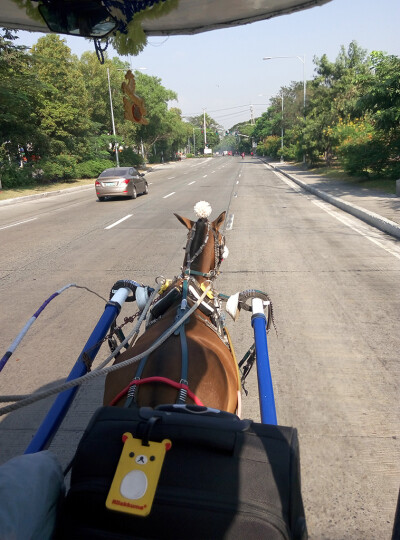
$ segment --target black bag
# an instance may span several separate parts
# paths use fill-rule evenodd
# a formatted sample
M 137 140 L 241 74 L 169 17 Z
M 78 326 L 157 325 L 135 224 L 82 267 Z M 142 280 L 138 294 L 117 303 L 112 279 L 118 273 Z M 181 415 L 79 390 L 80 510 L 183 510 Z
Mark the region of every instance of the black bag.
M 196 540 L 223 539 L 307 539 L 307 532 L 300 486 L 300 467 L 297 429 L 255 423 L 250 420 L 241 420 L 235 415 L 199 407 L 171 405 L 155 409 L 104 407 L 97 410 L 81 440 L 74 459 L 71 477 L 71 484 L 59 521 L 56 538 L 72 540 L 151 539 Z M 146 517 L 139 517 L 106 509 L 105 503 L 123 447 L 121 436 L 125 431 L 137 438 L 160 442 L 166 438 L 172 440 L 172 448 L 166 454 L 151 513 Z

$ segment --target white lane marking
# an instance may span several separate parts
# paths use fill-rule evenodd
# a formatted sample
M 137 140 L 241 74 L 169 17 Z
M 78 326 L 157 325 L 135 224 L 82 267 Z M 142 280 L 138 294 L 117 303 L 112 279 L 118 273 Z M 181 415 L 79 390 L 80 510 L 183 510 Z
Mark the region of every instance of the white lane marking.
M 112 224 L 106 227 L 105 226 L 105 230 L 110 229 L 124 221 L 129 218 L 132 217 L 132 214 L 130 214 Z
M 176 177 L 174 176 L 173 177 L 169 177 L 166 179 L 170 180 L 168 179 L 173 179 Z
M 240 178 L 241 177 L 241 173 L 237 176 Z
M 226 225 L 226 230 L 231 230 L 233 228 L 234 214 L 230 214 L 228 217 L 227 226 Z
M 200 165 L 204 165 L 204 163 L 207 163 L 207 159 L 206 161 L 202 161 L 190 166 L 192 168 Z
M 171 192 L 171 193 L 163 197 L 165 199 L 171 196 L 177 192 Z
M 202 177 L 205 178 L 208 176 L 208 175 L 207 174 Z
M 216 171 L 215 170 L 210 173 L 212 174 L 216 172 Z
M 235 183 L 238 184 L 239 184 L 239 180 Z
M 197 181 L 193 181 L 188 184 L 189 185 L 191 185 L 195 183 Z
M 0 226 L 0 230 L 1 230 L 13 227 L 22 224 L 26 224 L 24 223 L 30 222 L 37 219 L 38 218 L 33 218 L 26 220 L 9 225 L 1 227 Z
M 370 241 L 400 260 L 400 250 L 393 249 L 389 242 L 382 236 L 385 233 L 380 233 L 369 227 L 358 222 L 351 218 L 341 214 L 337 211 L 332 210 L 331 206 L 327 203 L 317 200 L 310 201 L 330 215 Z M 379 237 L 379 240 L 375 237 Z

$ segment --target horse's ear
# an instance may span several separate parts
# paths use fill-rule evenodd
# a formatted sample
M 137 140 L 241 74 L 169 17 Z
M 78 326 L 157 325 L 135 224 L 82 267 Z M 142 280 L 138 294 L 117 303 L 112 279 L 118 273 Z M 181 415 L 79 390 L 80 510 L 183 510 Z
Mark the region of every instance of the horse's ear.
M 221 213 L 212 224 L 212 225 L 215 230 L 219 230 L 220 227 L 224 221 L 226 216 L 226 211 L 225 211 Z
M 195 222 L 192 221 L 188 218 L 183 217 L 175 213 L 174 214 L 179 221 L 188 229 L 191 230 Z

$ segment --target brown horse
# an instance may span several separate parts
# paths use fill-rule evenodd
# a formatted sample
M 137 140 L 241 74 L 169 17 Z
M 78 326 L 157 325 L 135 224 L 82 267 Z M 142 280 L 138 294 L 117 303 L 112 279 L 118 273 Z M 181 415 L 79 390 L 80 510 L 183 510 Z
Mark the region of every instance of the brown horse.
M 220 317 L 220 307 L 217 293 L 212 289 L 200 306 L 163 344 L 143 360 L 108 374 L 105 382 L 104 405 L 130 406 L 134 404 L 153 407 L 164 404 L 181 403 L 195 403 L 234 413 L 240 407 L 240 380 L 237 365 L 228 334 Z M 226 242 L 220 231 L 226 212 L 221 213 L 213 222 L 207 220 L 211 207 L 203 201 L 194 207 L 199 209 L 197 223 L 176 214 L 177 218 L 189 231 L 181 275 L 172 282 L 152 307 L 155 317 L 135 344 L 114 360 L 116 364 L 140 354 L 152 346 L 161 335 L 174 325 L 195 302 L 203 292 L 204 285 L 213 281 L 218 274 Z M 117 397 L 135 379 L 139 379 L 137 384 L 132 386 L 127 396 Z M 163 379 L 155 382 L 154 377 Z M 204 211 L 204 204 L 209 208 Z

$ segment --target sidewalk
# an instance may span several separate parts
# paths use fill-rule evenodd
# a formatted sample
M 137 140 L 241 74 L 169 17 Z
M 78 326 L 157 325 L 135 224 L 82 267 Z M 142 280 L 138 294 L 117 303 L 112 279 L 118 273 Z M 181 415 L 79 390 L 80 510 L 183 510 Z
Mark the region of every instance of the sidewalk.
M 400 197 L 380 191 L 367 189 L 348 183 L 327 178 L 310 172 L 301 168 L 284 163 L 276 163 L 271 162 L 267 164 L 277 171 L 283 174 L 308 191 L 332 204 L 395 237 L 400 238 Z

